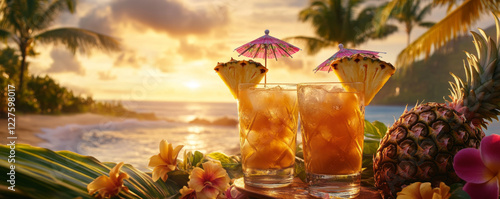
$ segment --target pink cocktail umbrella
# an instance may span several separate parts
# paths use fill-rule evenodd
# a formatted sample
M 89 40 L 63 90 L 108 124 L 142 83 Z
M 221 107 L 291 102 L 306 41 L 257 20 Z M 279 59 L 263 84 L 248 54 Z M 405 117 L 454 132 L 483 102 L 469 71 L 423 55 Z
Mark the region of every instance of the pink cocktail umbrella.
M 286 42 L 276 38 L 269 35 L 269 30 L 265 30 L 265 35 L 258 38 L 235 49 L 239 54 L 239 56 L 243 55 L 247 57 L 254 58 L 265 58 L 265 66 L 267 69 L 267 58 L 274 58 L 277 60 L 278 57 L 285 57 L 287 56 L 293 58 L 291 55 L 299 51 L 300 49 Z M 267 76 L 264 81 L 267 82 Z
M 333 55 L 315 68 L 313 72 L 322 71 L 326 71 L 331 72 L 330 63 L 333 61 L 338 58 L 349 56 L 356 54 L 362 54 L 366 56 L 373 56 L 377 58 L 380 57 L 378 54 L 386 52 L 381 52 L 364 50 L 348 49 L 343 47 L 343 44 L 339 44 L 339 51 L 338 51 Z

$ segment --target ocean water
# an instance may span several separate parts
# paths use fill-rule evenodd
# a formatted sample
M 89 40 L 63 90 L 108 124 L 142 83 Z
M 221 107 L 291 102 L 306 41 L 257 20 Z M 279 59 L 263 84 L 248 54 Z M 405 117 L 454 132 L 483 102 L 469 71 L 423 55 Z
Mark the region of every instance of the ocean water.
M 235 154 L 239 152 L 239 134 L 237 126 L 202 125 L 189 122 L 197 118 L 212 121 L 224 117 L 237 120 L 237 103 L 213 103 L 179 102 L 123 102 L 125 107 L 138 112 L 153 113 L 162 120 L 154 121 L 141 121 L 134 119 L 126 119 L 114 122 L 104 122 L 92 125 L 81 125 L 71 124 L 51 129 L 42 129 L 42 133 L 37 135 L 46 140 L 41 146 L 54 150 L 70 150 L 85 155 L 93 156 L 101 161 L 120 162 L 130 163 L 139 169 L 148 171 L 147 165 L 151 156 L 159 153 L 159 143 L 163 138 L 174 145 L 185 145 L 179 156 L 183 156 L 184 151 L 192 151 L 197 150 L 205 153 L 219 151 L 228 154 Z M 365 110 L 365 119 L 371 121 L 378 120 L 389 126 L 404 112 L 405 106 L 367 106 Z M 489 127 L 486 134 L 500 133 L 500 124 L 496 122 Z

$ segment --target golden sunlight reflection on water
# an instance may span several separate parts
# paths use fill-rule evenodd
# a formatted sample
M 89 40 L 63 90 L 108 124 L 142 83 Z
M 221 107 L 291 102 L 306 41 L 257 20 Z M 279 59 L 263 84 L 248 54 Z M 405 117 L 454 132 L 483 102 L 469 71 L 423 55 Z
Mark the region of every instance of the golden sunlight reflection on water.
M 203 153 L 208 152 L 204 150 L 199 150 L 201 149 L 205 149 L 208 147 L 206 141 L 207 140 L 202 139 L 205 137 L 199 135 L 200 133 L 205 131 L 205 128 L 200 126 L 191 126 L 187 128 L 188 133 L 185 137 L 185 141 L 184 142 L 185 144 L 184 149 L 190 151 L 198 150 Z

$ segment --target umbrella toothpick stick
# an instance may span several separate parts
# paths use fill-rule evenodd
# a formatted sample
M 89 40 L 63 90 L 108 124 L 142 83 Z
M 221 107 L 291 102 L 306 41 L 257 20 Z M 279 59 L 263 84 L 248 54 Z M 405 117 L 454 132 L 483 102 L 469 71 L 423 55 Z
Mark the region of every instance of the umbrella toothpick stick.
M 265 65 L 264 66 L 267 70 L 267 45 L 265 48 L 265 59 L 264 57 L 265 60 Z M 266 72 L 264 79 L 265 79 L 265 83 L 263 84 L 267 84 L 267 74 Z

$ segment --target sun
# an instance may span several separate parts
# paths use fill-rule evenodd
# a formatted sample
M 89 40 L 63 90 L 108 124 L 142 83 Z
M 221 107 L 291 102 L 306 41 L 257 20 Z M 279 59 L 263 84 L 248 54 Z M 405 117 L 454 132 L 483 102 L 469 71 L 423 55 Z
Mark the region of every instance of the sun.
M 185 85 L 187 87 L 191 89 L 196 89 L 200 87 L 200 84 L 196 81 L 188 81 L 190 82 L 186 82 Z

